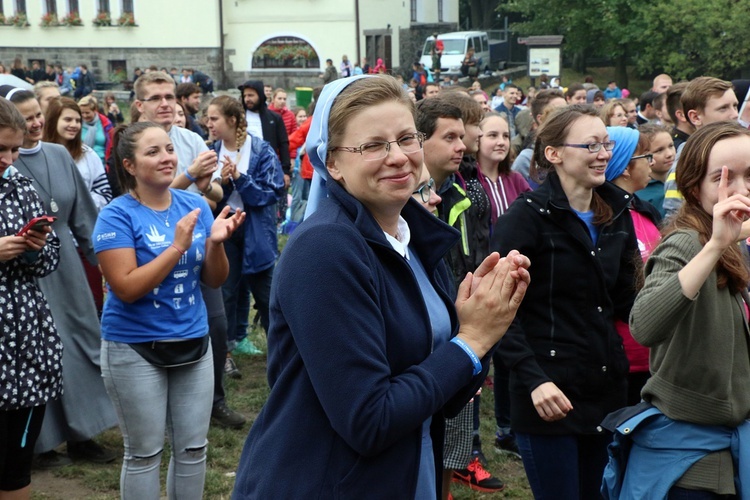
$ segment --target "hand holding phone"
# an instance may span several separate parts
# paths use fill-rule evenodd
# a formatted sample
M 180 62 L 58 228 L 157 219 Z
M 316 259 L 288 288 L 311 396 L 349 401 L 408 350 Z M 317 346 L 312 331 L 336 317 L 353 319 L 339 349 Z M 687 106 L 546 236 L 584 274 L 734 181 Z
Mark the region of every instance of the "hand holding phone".
M 44 215 L 34 218 L 25 225 L 17 234 L 17 236 L 23 236 L 30 230 L 34 230 L 36 231 L 41 230 L 45 227 L 52 225 L 56 220 L 57 218 L 53 216 Z

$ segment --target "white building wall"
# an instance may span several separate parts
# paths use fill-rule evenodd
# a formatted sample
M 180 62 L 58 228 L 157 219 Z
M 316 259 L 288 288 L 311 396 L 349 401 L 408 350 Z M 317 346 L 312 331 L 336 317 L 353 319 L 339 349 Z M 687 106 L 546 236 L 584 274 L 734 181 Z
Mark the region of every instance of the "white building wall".
M 235 54 L 229 59 L 234 71 L 265 71 L 252 68 L 252 53 L 267 39 L 279 36 L 295 36 L 308 42 L 316 50 L 322 67 L 313 70 L 319 72 L 325 65 L 325 60 L 330 57 L 337 67 L 343 54 L 347 54 L 352 61 L 356 58 L 356 34 L 354 1 L 346 2 L 338 0 L 277 0 L 272 2 L 238 1 L 225 3 L 224 17 L 225 39 L 226 49 L 234 50 Z M 359 0 L 363 3 L 370 0 Z
M 219 47 L 218 1 L 200 0 L 134 0 L 134 16 L 138 27 L 97 27 L 91 22 L 96 16 L 97 1 L 93 0 L 79 0 L 80 15 L 84 26 L 69 27 L 65 26 L 51 27 L 40 27 L 41 19 L 44 13 L 44 0 L 26 0 L 27 16 L 31 26 L 24 28 L 9 26 L 0 26 L 0 47 L 33 47 L 37 48 L 52 47 L 89 48 L 172 48 Z M 121 0 L 110 0 L 111 18 L 115 24 L 121 13 Z M 8 18 L 15 15 L 15 0 L 2 0 L 4 15 Z M 62 20 L 68 13 L 68 0 L 56 0 L 58 18 Z

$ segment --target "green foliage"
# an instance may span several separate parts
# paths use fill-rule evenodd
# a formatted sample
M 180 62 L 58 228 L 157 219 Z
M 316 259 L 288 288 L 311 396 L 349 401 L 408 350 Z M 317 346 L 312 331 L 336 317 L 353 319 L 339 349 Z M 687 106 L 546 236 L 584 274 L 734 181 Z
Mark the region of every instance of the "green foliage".
M 609 58 L 619 66 L 624 67 L 625 58 L 630 58 L 641 74 L 669 73 L 676 79 L 693 77 L 708 74 L 729 79 L 750 60 L 750 46 L 745 41 L 745 21 L 750 15 L 750 3 L 733 0 L 655 0 L 647 2 L 632 0 L 593 0 L 583 3 L 573 0 L 559 0 L 552 6 L 548 0 L 509 0 L 498 8 L 502 12 L 520 14 L 524 20 L 511 26 L 518 36 L 543 35 L 564 35 L 563 51 L 568 56 L 580 55 Z
M 637 64 L 640 71 L 651 69 L 662 70 L 678 78 L 691 78 L 705 74 L 729 79 L 750 60 L 750 47 L 746 42 L 746 28 L 745 21 L 750 15 L 750 3 L 731 0 L 659 0 L 653 3 L 645 2 L 639 8 L 642 17 L 645 21 L 643 28 L 643 45 Z

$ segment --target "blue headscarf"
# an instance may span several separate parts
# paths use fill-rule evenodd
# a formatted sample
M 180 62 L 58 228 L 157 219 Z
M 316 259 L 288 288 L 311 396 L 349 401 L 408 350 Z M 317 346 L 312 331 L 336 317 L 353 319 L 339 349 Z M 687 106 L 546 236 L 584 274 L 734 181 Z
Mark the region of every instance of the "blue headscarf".
M 348 85 L 363 78 L 373 78 L 377 75 L 357 75 L 350 77 L 338 79 L 325 85 L 316 103 L 315 109 L 305 144 L 306 155 L 314 168 L 314 172 L 304 218 L 307 218 L 316 211 L 321 200 L 327 197 L 326 181 L 328 180 L 328 174 L 326 166 L 326 161 L 328 146 L 328 122 L 331 108 L 336 98 Z
M 631 158 L 637 147 L 639 139 L 639 134 L 638 130 L 627 127 L 607 127 L 607 131 L 610 139 L 616 143 L 609 161 L 606 168 L 605 177 L 607 181 L 612 181 L 622 175 L 629 163 Z

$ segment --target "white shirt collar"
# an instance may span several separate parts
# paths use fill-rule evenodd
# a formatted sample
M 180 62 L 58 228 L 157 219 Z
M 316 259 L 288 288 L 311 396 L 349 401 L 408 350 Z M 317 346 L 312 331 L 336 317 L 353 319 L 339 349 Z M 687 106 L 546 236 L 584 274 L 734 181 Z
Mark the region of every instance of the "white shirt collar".
M 399 216 L 397 228 L 397 238 L 395 238 L 386 232 L 384 230 L 384 235 L 395 251 L 397 251 L 400 255 L 408 260 L 410 259 L 408 250 L 408 246 L 410 241 L 410 230 L 408 224 L 402 216 Z
M 35 146 L 31 148 L 19 148 L 19 153 L 23 155 L 28 155 L 37 153 L 41 150 L 42 146 L 42 141 L 38 141 L 36 146 Z

